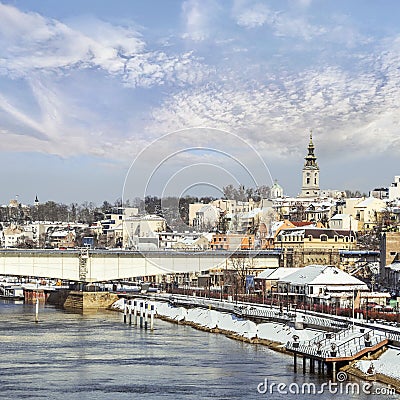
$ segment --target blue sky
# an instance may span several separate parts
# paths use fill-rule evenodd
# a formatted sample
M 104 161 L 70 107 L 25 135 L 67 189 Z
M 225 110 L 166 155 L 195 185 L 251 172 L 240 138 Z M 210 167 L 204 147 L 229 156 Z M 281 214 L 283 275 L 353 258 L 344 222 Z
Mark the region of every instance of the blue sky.
M 0 1 L 0 166 L 1 202 L 5 203 L 17 194 L 23 203 L 32 203 L 36 193 L 40 200 L 72 202 L 114 200 L 122 195 L 126 198 L 148 194 L 200 194 L 212 187 L 219 188 L 228 184 L 269 184 L 276 178 L 290 196 L 300 192 L 302 166 L 308 142 L 309 129 L 313 129 L 316 152 L 321 170 L 321 187 L 327 189 L 359 189 L 367 192 L 377 186 L 387 186 L 398 173 L 400 74 L 400 2 L 393 0 L 382 2 L 363 0 L 341 1 L 319 0 L 264 1 L 248 0 L 217 1 L 211 0 L 163 1 Z

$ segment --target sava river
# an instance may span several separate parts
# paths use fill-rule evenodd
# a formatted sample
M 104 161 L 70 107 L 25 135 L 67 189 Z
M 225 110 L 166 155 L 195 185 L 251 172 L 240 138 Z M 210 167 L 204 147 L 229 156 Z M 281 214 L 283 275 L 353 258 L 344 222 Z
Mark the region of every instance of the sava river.
M 121 314 L 114 312 L 106 312 L 84 315 L 66 312 L 51 306 L 41 306 L 38 325 L 34 323 L 34 306 L 20 303 L 0 301 L 0 399 L 108 399 L 271 399 L 335 399 L 339 398 L 356 399 L 397 399 L 399 395 L 376 394 L 386 386 L 375 384 L 363 394 L 362 381 L 354 381 L 360 388 L 360 394 L 342 394 L 326 387 L 318 394 L 310 394 L 301 390 L 303 383 L 313 383 L 318 390 L 330 378 L 293 372 L 292 357 L 274 352 L 263 346 L 247 344 L 219 335 L 196 330 L 190 327 L 156 320 L 153 333 L 123 324 Z M 271 387 L 271 383 L 281 384 L 280 392 Z M 300 390 L 299 394 L 292 393 L 296 388 Z

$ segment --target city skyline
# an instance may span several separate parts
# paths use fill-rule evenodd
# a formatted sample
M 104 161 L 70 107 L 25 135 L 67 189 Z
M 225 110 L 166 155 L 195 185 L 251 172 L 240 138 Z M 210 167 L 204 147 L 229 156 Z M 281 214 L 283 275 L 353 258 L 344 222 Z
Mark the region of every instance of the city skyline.
M 312 128 L 321 178 L 320 189 L 359 190 L 367 192 L 378 186 L 389 186 L 397 171 L 395 149 L 399 142 L 397 109 L 400 92 L 400 28 L 396 20 L 400 6 L 396 1 L 386 1 L 384 7 L 370 1 L 335 2 L 306 0 L 270 2 L 239 0 L 222 4 L 216 1 L 120 2 L 116 4 L 100 1 L 58 3 L 49 1 L 0 1 L 0 130 L 2 141 L 0 157 L 2 201 L 18 196 L 23 203 L 32 203 L 37 194 L 39 199 L 72 202 L 113 200 L 124 195 L 124 181 L 134 165 L 141 179 L 147 163 L 160 163 L 168 152 L 176 156 L 155 178 L 150 192 L 134 193 L 136 185 L 130 187 L 127 198 L 157 193 L 157 187 L 178 195 L 188 190 L 191 181 L 201 184 L 201 190 L 237 184 L 271 185 L 275 178 L 285 188 L 285 194 L 296 196 L 301 190 L 301 175 L 309 134 Z M 250 179 L 243 176 L 239 164 L 250 172 Z M 151 167 L 144 177 L 147 181 L 153 176 Z M 165 135 L 171 139 L 160 146 Z

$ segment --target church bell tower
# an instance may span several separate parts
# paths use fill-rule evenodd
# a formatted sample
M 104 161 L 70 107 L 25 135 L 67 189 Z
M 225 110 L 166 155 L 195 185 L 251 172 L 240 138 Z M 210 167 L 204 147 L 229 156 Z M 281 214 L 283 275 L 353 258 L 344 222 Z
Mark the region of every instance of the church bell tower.
M 314 149 L 315 149 L 312 138 L 312 131 L 310 131 L 310 138 L 308 148 L 308 153 L 305 159 L 305 163 L 302 172 L 302 188 L 301 192 L 300 197 L 319 197 L 320 193 L 319 182 L 319 168 L 317 162 L 316 163 L 317 158 L 314 153 Z

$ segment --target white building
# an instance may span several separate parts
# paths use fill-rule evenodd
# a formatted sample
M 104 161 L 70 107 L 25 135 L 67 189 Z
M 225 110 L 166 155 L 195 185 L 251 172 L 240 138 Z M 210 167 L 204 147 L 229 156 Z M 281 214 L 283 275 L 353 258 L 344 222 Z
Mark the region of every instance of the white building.
M 356 232 L 358 228 L 358 222 L 354 217 L 349 214 L 337 214 L 330 218 L 329 224 L 329 228 L 337 230 L 343 230 L 352 231 Z
M 278 292 L 285 296 L 297 297 L 297 301 L 302 301 L 309 304 L 320 304 L 335 305 L 341 307 L 348 307 L 354 294 L 360 291 L 365 292 L 369 291 L 368 286 L 360 280 L 334 266 L 320 265 L 310 265 L 300 269 L 278 281 Z
M 378 224 L 379 214 L 384 210 L 386 206 L 386 202 L 380 199 L 369 197 L 359 203 L 354 207 L 356 212 L 355 218 L 359 221 L 359 231 L 367 231 L 373 229 Z
M 147 215 L 142 217 L 129 217 L 123 220 L 115 229 L 115 237 L 122 237 L 122 245 L 124 248 L 135 247 L 140 242 L 139 238 L 157 238 L 159 232 L 165 232 L 167 224 L 165 219 L 156 215 Z
M 3 234 L 4 243 L 4 247 L 8 248 L 9 247 L 14 247 L 18 245 L 21 241 L 24 235 L 24 232 L 22 228 L 15 226 L 11 226 L 4 229 Z
M 183 233 L 177 232 L 160 232 L 156 235 L 158 235 L 159 241 L 159 249 L 169 249 L 178 248 L 181 246 L 177 243 L 185 242 L 188 243 L 196 240 L 204 235 L 200 233 L 191 233 L 187 232 Z M 210 240 L 209 238 L 206 239 Z
M 275 180 L 275 181 L 271 188 L 271 197 L 272 199 L 283 198 L 284 196 L 284 192 L 282 186 L 280 186 L 277 182 L 277 180 Z
M 23 226 L 25 236 L 33 242 L 35 246 L 43 245 L 45 243 L 43 243 L 45 239 L 44 235 L 45 235 L 46 228 L 45 224 L 38 222 L 34 222 Z
M 192 224 L 197 230 L 208 230 L 214 227 L 218 222 L 220 215 L 221 210 L 217 207 L 211 204 L 205 204 L 196 212 L 195 217 Z
M 389 201 L 392 201 L 396 199 L 400 199 L 400 175 L 394 177 L 394 182 L 392 183 L 391 184 L 389 188 Z

